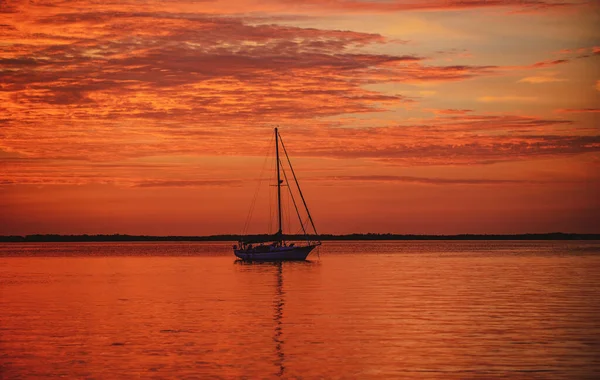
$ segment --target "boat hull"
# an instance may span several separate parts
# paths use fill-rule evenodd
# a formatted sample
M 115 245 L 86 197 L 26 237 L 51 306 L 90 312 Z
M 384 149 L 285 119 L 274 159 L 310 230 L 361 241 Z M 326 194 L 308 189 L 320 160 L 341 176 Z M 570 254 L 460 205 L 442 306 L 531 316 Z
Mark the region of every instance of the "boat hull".
M 310 253 L 317 245 L 307 245 L 309 246 L 287 247 L 280 247 L 268 252 L 254 252 L 250 250 L 242 250 L 234 249 L 235 256 L 245 261 L 304 261 Z

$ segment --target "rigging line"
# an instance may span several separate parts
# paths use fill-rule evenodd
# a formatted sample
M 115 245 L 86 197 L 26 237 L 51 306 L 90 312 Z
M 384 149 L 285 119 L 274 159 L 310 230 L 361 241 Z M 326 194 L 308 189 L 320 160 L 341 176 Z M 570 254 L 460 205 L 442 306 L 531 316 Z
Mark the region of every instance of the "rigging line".
M 285 200 L 285 207 L 283 208 L 285 225 L 287 231 L 291 231 L 290 211 L 290 198 L 289 194 L 286 196 L 284 196 Z
M 302 222 L 301 223 L 301 224 L 308 225 L 308 218 L 307 218 Z M 301 233 L 299 232 L 303 231 L 299 228 L 297 228 L 295 234 L 297 235 Z
M 242 234 L 245 235 L 249 226 L 251 222 L 253 212 L 256 204 L 256 200 L 257 200 L 260 187 L 263 181 L 263 174 L 268 161 L 269 152 L 271 144 L 273 138 L 272 136 L 266 149 L 265 160 L 264 158 L 263 163 L 259 177 L 258 183 L 251 204 L 249 211 L 247 215 Z
M 274 213 L 272 205 L 273 191 L 272 187 L 270 186 L 269 185 L 268 197 L 267 201 L 269 209 L 269 211 L 267 223 L 267 233 L 270 234 L 272 229 L 272 222 L 274 218 Z M 272 173 L 269 177 L 269 179 L 268 183 L 271 183 L 273 180 L 273 176 Z M 271 167 L 268 169 L 272 169 Z
M 269 209 L 267 224 L 267 234 L 271 233 L 274 217 L 274 213 L 272 201 L 273 195 L 273 188 L 269 184 L 268 196 L 267 201 Z M 276 153 L 274 148 L 270 148 L 271 152 L 273 155 L 274 160 L 269 160 L 269 173 L 268 184 L 274 183 L 274 176 L 273 172 L 274 166 L 274 162 L 276 159 Z M 271 142 L 275 139 L 272 137 L 270 141 Z
M 306 219 L 304 219 L 303 223 L 308 226 L 308 223 L 309 221 L 307 217 Z M 308 239 L 306 240 L 311 240 L 309 239 Z M 318 236 L 317 237 L 318 239 Z
M 288 188 L 294 207 L 296 211 L 297 216 L 305 236 L 307 238 L 307 234 L 303 224 L 301 218 L 297 205 L 292 193 L 291 187 L 288 180 L 287 175 L 285 170 L 282 170 L 286 184 Z
M 291 217 L 292 211 L 291 201 L 290 203 L 291 196 L 288 188 L 288 193 L 286 197 L 286 207 L 285 211 L 287 214 L 287 230 L 291 232 L 294 224 L 294 220 L 292 216 Z
M 291 162 L 284 144 L 280 136 L 279 140 L 283 148 L 286 157 L 294 179 L 300 195 L 307 213 L 309 219 L 314 231 L 317 236 L 318 234 L 312 218 L 304 197 L 300 187 L 296 176 L 292 166 Z
M 260 189 L 263 179 L 263 175 L 264 171 L 267 161 L 268 154 L 268 150 L 267 149 L 267 154 L 264 161 L 263 160 L 263 165 L 260 173 L 258 182 L 248 214 L 244 226 L 243 234 L 245 235 L 250 225 L 254 209 L 255 209 L 256 203 Z

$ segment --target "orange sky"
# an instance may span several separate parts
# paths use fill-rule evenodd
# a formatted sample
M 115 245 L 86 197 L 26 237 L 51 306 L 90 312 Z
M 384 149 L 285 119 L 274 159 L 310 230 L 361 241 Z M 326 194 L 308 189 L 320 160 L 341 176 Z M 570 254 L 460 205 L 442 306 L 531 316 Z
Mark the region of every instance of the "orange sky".
M 600 28 L 600 6 L 597 1 L 543 0 L 397 0 L 137 1 L 1 1 L 0 5 L 0 234 L 65 233 L 105 233 L 198 235 L 241 232 L 274 125 L 279 125 L 319 231 L 326 233 L 378 232 L 442 234 L 465 233 L 600 232 Z M 250 232 L 263 232 L 269 225 L 259 214 Z

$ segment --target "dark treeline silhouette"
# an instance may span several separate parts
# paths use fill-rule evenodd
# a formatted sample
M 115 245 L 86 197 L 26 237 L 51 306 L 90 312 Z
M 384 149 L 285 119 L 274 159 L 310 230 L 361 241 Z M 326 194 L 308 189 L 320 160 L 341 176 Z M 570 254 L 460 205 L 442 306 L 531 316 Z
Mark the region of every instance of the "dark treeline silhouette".
M 335 235 L 327 234 L 319 236 L 320 240 L 438 240 L 600 240 L 600 234 L 587 234 L 565 233 L 555 232 L 557 233 L 523 234 L 470 234 L 448 235 L 428 235 L 377 233 Z M 0 242 L 90 242 L 153 241 L 238 241 L 243 238 L 247 241 L 265 241 L 274 235 L 257 235 L 245 236 L 229 234 L 225 235 L 197 236 L 156 236 L 115 234 L 111 235 L 69 235 L 47 234 L 38 234 L 23 236 L 0 236 Z M 304 235 L 285 235 L 285 240 L 305 240 Z

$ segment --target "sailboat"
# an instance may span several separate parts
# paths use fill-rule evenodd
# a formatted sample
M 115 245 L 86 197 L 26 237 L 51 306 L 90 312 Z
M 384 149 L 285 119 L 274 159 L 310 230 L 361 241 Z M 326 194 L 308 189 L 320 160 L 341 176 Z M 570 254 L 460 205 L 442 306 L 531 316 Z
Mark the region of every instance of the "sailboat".
M 288 261 L 292 260 L 297 261 L 305 260 L 312 250 L 321 244 L 314 223 L 299 185 L 289 157 L 277 128 L 274 128 L 275 142 L 275 149 L 277 188 L 277 213 L 278 229 L 276 233 L 264 239 L 241 239 L 238 244 L 233 246 L 234 254 L 240 259 L 246 261 Z M 304 240 L 300 242 L 296 241 L 292 242 L 287 240 L 283 232 L 282 221 L 283 217 L 282 208 L 282 198 L 281 189 L 284 182 L 281 176 L 283 174 L 288 189 L 290 189 L 290 184 L 286 173 L 283 169 L 282 163 L 280 159 L 279 150 L 280 144 L 283 150 L 295 184 L 308 218 L 307 223 L 303 222 L 298 209 L 298 205 L 291 190 L 290 195 L 302 230 L 304 234 Z M 308 226 L 309 221 L 315 236 L 311 238 L 307 232 Z

